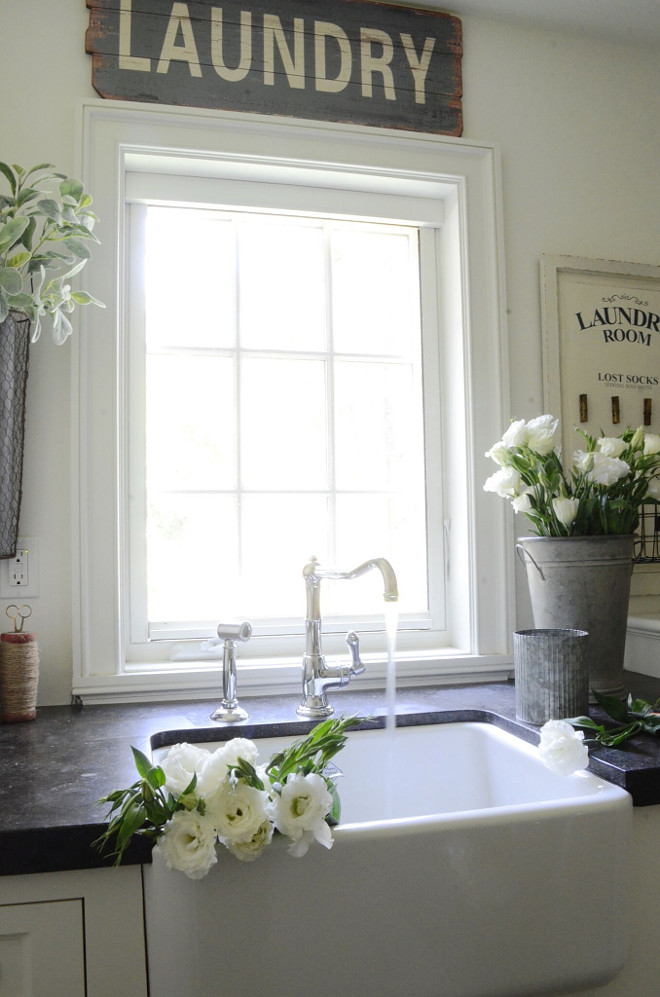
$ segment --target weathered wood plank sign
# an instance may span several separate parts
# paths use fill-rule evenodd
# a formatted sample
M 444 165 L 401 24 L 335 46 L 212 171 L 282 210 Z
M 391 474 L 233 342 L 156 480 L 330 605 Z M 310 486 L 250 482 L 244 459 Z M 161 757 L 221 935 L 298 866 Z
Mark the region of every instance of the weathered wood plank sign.
M 92 54 L 92 84 L 102 97 L 330 120 L 457 135 L 462 131 L 461 80 L 462 33 L 460 20 L 450 14 L 358 0 L 243 0 L 239 3 L 216 0 L 192 0 L 186 3 L 169 0 L 86 0 L 91 12 L 85 50 Z

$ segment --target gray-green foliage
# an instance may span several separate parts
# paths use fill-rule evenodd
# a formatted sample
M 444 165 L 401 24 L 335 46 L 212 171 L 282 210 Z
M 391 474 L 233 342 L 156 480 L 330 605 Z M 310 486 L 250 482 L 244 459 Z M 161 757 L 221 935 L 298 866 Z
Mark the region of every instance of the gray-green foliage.
M 4 321 L 11 309 L 23 313 L 31 320 L 33 343 L 40 337 L 42 316 L 51 316 L 54 341 L 60 345 L 71 334 L 72 326 L 68 316 L 78 304 L 103 304 L 84 291 L 73 291 L 70 282 L 92 256 L 89 243 L 99 241 L 93 231 L 96 217 L 90 209 L 92 199 L 81 182 L 54 171 L 52 164 L 39 164 L 28 169 L 0 162 L 0 170 L 9 184 L 10 194 L 0 194 L 0 321 Z

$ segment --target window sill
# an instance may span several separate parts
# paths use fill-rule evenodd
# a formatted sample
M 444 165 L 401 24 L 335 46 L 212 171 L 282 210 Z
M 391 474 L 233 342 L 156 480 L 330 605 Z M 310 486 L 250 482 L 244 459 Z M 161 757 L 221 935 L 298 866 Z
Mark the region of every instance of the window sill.
M 78 697 L 86 704 L 145 702 L 220 698 L 222 694 L 222 662 L 215 659 L 211 661 L 166 661 L 126 665 L 123 674 L 112 676 L 89 675 L 78 680 L 73 686 L 73 696 Z M 404 653 L 396 656 L 397 687 L 424 685 L 439 686 L 470 682 L 488 682 L 506 679 L 513 671 L 511 656 L 489 655 L 471 655 L 454 648 L 441 648 L 413 655 Z M 238 699 L 245 695 L 254 696 L 294 695 L 300 693 L 302 678 L 300 657 L 280 659 L 276 664 L 266 664 L 258 659 L 238 658 Z M 352 688 L 357 691 L 386 688 L 387 662 L 383 655 L 364 654 L 365 673 L 353 681 Z M 342 660 L 329 655 L 329 661 Z

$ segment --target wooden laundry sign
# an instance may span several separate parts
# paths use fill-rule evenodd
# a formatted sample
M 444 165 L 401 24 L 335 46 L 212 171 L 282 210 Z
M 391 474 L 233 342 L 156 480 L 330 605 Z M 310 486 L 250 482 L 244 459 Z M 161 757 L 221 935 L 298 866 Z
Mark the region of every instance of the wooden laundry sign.
M 92 84 L 102 97 L 349 122 L 454 135 L 462 133 L 461 78 L 462 35 L 460 19 L 444 13 L 358 0 L 246 0 L 240 3 L 203 0 L 185 3 L 168 0 L 86 0 L 91 12 L 85 50 L 92 54 Z

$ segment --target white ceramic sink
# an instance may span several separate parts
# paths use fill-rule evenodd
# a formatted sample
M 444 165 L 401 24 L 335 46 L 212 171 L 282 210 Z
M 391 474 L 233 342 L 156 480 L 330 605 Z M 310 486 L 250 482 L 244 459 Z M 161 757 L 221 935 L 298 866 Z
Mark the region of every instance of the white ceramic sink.
M 315 847 L 302 859 L 291 859 L 281 838 L 254 863 L 241 863 L 222 850 L 218 864 L 204 880 L 194 882 L 167 870 L 159 860 L 144 871 L 152 997 L 175 997 L 198 993 L 216 997 L 332 997 L 510 997 L 560 993 L 605 982 L 619 971 L 627 955 L 626 920 L 632 803 L 628 793 L 587 772 L 566 778 L 553 775 L 542 765 L 536 748 L 489 723 L 435 723 L 396 729 L 355 731 L 337 759 L 342 816 L 331 852 Z M 290 738 L 267 738 L 260 742 L 263 760 Z M 610 912 L 617 896 L 617 917 Z

